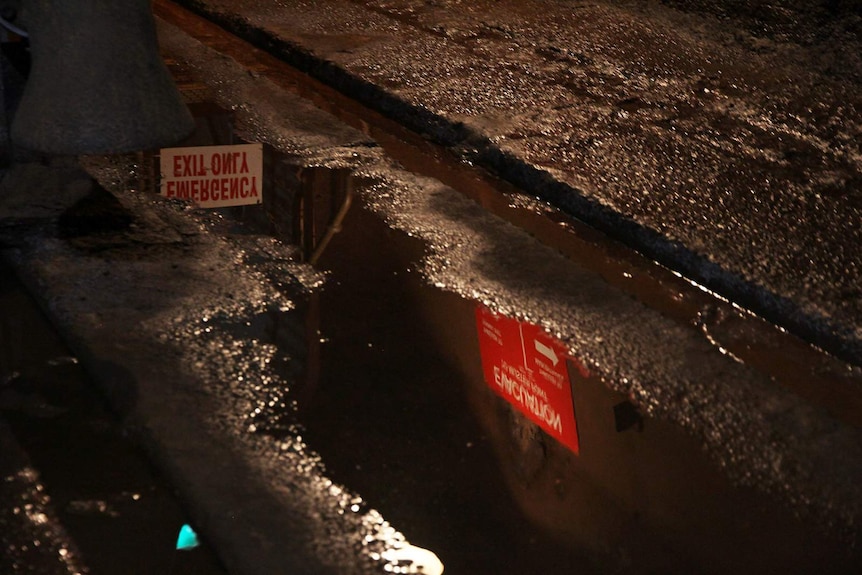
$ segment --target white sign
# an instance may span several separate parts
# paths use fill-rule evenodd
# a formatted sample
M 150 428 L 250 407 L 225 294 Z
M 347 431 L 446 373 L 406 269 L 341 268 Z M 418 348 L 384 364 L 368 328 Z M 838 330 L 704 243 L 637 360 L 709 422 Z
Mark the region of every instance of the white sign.
M 263 157 L 262 143 L 225 146 L 211 146 L 162 149 L 160 153 L 160 167 L 161 179 L 160 194 L 165 197 L 191 201 L 200 207 L 227 207 L 262 203 Z

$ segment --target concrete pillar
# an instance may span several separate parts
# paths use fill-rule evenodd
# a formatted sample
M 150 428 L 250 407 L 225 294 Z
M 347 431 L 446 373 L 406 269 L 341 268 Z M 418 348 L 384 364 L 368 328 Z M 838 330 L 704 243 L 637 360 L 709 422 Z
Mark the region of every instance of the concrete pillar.
M 32 68 L 21 102 L 12 123 L 11 132 L 13 141 L 24 148 L 54 154 L 115 153 L 166 146 L 179 141 L 192 131 L 194 122 L 159 54 L 150 0 L 28 0 L 23 4 L 22 21 L 30 35 Z

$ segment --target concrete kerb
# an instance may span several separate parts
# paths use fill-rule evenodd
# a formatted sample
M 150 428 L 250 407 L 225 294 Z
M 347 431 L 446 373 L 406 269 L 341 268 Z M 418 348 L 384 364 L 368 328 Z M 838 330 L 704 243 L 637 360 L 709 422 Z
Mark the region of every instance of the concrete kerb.
M 437 143 L 451 148 L 461 157 L 490 170 L 519 187 L 652 259 L 843 360 L 862 366 L 862 343 L 857 326 L 849 325 L 837 317 L 827 317 L 805 305 L 782 296 L 732 270 L 723 267 L 679 242 L 643 225 L 604 205 L 546 171 L 502 149 L 483 133 L 409 102 L 385 87 L 365 80 L 335 62 L 315 54 L 313 40 L 286 39 L 260 27 L 236 14 L 219 11 L 201 0 L 176 0 L 182 5 L 198 13 L 259 48 L 274 54 L 290 64 L 356 99 L 365 105 L 397 120 L 412 130 L 426 135 Z

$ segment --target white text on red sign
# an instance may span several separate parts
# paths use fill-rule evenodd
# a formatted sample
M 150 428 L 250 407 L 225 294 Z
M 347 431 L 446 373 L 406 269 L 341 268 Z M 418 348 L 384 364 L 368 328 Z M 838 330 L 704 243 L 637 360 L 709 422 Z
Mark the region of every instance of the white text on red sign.
M 493 390 L 519 411 L 575 453 L 579 453 L 579 441 L 567 363 L 566 349 L 563 343 L 552 337 L 539 326 L 498 315 L 481 305 L 477 305 L 476 312 L 477 328 L 483 370 L 486 382 Z

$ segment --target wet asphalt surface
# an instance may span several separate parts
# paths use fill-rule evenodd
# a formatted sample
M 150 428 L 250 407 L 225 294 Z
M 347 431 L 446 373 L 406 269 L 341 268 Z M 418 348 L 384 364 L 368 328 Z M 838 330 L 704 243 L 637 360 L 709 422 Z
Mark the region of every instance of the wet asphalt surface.
M 859 283 L 860 89 L 860 15 L 853 3 L 777 3 L 745 9 L 744 3 L 655 2 L 438 2 L 333 0 L 321 3 L 192 1 L 185 2 L 257 45 L 263 46 L 371 107 L 459 151 L 464 159 L 491 168 L 522 188 L 736 302 L 858 364 Z
M 181 552 L 175 549 L 179 529 L 189 519 L 174 493 L 113 413 L 76 358 L 72 355 L 8 266 L 0 266 L 0 424 L 3 428 L 3 482 L 0 491 L 0 573 L 7 574 L 169 574 L 189 573 L 214 575 L 226 573 L 206 546 Z
M 161 24 L 162 42 L 185 93 L 233 109 L 239 138 L 266 141 L 273 149 L 271 182 L 278 191 L 262 210 L 241 209 L 205 214 L 155 200 L 146 191 L 147 158 L 85 158 L 83 174 L 66 162 L 18 168 L 4 190 L 42 223 L 13 218 L 2 241 L 8 257 L 47 293 L 45 304 L 90 367 L 108 401 L 157 464 L 231 572 L 374 573 L 402 567 L 387 554 L 405 539 L 437 554 L 449 573 L 610 572 L 854 573 L 858 567 L 859 439 L 851 408 L 836 419 L 821 400 L 807 405 L 792 385 L 784 388 L 724 351 L 720 338 L 747 330 L 715 310 L 685 329 L 658 314 L 481 210 L 447 187 L 391 164 L 370 136 L 335 121 L 307 102 L 280 90 L 269 69 L 247 70 Z M 495 395 L 481 374 L 474 310 L 479 303 L 544 324 L 570 347 L 567 363 L 582 446 L 579 456 L 571 453 Z M 82 427 L 70 432 L 56 412 L 56 380 L 22 403 L 18 394 L 33 391 L 15 375 L 8 395 L 25 447 L 48 483 L 60 436 L 78 437 L 95 446 L 97 430 L 112 429 L 94 397 L 74 418 Z M 138 458 L 133 479 L 104 473 L 109 485 L 81 500 L 52 495 L 53 507 L 86 558 L 113 563 L 140 551 L 85 550 L 86 529 L 72 532 L 77 512 L 110 522 L 140 514 L 137 504 L 159 481 Z M 54 174 L 69 184 L 95 176 L 100 186 L 71 209 L 62 205 L 81 185 L 66 185 L 57 199 L 21 202 L 14 188 Z M 429 7 L 352 3 L 365 24 L 380 17 L 413 26 Z M 833 359 L 820 359 L 817 375 L 854 397 L 854 369 Z M 435 31 L 462 42 L 512 40 L 505 27 L 488 27 L 490 35 L 464 33 L 464 19 Z M 348 59 L 376 38 L 346 34 L 336 38 L 307 35 Z M 169 510 L 141 546 L 172 544 L 178 515 Z M 321 240 L 346 195 L 354 199 L 328 244 Z M 304 26 L 325 12 L 328 27 L 349 12 L 309 11 Z M 621 107 L 629 114 L 642 109 L 635 99 Z M 87 470 L 107 465 L 79 457 Z M 69 406 L 88 393 L 82 383 Z M 61 360 L 61 371 L 78 364 Z

